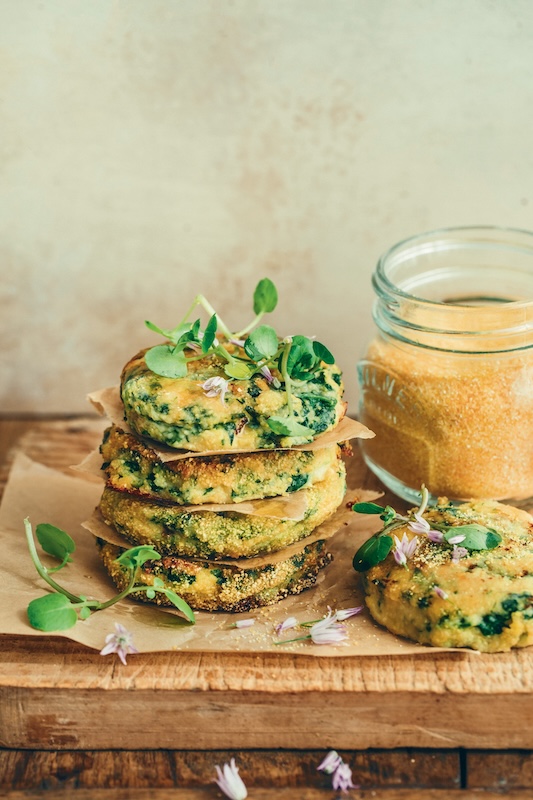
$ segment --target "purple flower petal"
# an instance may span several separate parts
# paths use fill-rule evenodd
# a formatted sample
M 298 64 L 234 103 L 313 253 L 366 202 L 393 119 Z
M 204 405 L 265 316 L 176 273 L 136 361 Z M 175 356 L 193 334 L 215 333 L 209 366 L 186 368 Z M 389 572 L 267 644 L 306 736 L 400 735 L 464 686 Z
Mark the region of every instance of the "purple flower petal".
M 283 622 L 277 624 L 275 627 L 275 631 L 277 635 L 278 635 L 284 631 L 296 627 L 298 623 L 297 619 L 293 616 L 286 618 Z
M 341 762 L 333 774 L 332 781 L 333 790 L 346 792 L 352 788 L 357 788 L 352 781 L 352 771 L 348 764 Z
M 323 760 L 317 768 L 318 771 L 322 771 L 328 774 L 332 774 L 339 766 L 342 762 L 342 759 L 339 755 L 335 750 L 330 750 L 327 754 Z
M 357 614 L 363 610 L 364 606 L 355 607 L 346 609 L 342 609 L 335 611 L 334 615 L 337 621 L 343 621 Z
M 437 586 L 434 586 L 433 589 L 434 593 L 439 597 L 444 600 L 448 599 L 448 593 L 444 591 L 441 587 Z
M 448 539 L 448 543 L 454 545 L 458 544 L 465 540 L 466 536 L 463 534 L 459 534 Z
M 235 623 L 235 627 L 238 628 L 245 628 L 253 626 L 255 623 L 255 619 L 251 618 L 247 618 L 249 619 L 244 619 L 236 621 Z

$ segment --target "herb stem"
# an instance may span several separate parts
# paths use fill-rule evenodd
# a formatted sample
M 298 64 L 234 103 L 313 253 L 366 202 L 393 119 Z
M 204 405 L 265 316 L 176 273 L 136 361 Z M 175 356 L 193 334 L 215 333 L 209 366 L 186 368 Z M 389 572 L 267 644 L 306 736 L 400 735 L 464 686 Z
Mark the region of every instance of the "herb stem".
M 78 596 L 72 594 L 67 590 L 63 588 L 50 577 L 47 570 L 42 564 L 40 560 L 36 549 L 31 525 L 27 517 L 24 521 L 25 531 L 29 549 L 32 560 L 38 573 L 43 579 L 46 582 L 59 593 L 67 597 L 71 602 L 76 603 L 82 602 Z
M 288 358 L 292 345 L 292 341 L 285 341 L 281 364 L 281 371 L 283 379 L 285 383 L 285 387 L 287 399 L 287 404 L 289 413 L 292 417 L 293 412 L 293 408 L 291 386 L 291 380 L 288 371 Z
M 263 316 L 265 312 L 261 310 L 256 316 L 253 321 L 240 331 L 234 334 L 233 333 L 233 338 L 240 339 L 251 330 L 256 326 Z
M 296 642 L 297 641 L 301 641 L 309 639 L 312 639 L 311 634 L 308 634 L 308 635 L 297 637 L 291 639 L 275 641 L 272 643 L 275 645 L 279 645 Z

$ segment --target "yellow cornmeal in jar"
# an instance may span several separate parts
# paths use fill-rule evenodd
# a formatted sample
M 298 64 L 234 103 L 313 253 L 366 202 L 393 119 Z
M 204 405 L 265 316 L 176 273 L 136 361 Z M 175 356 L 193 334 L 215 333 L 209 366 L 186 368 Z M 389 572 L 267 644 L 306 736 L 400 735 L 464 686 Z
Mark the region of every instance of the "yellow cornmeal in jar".
M 457 499 L 482 498 L 528 498 L 533 496 L 533 351 L 527 349 L 504 353 L 467 353 L 441 352 L 376 338 L 370 345 L 361 369 L 364 400 L 361 411 L 361 421 L 376 433 L 375 439 L 363 443 L 365 455 L 406 484 L 414 488 L 424 483 L 433 495 L 444 495 Z

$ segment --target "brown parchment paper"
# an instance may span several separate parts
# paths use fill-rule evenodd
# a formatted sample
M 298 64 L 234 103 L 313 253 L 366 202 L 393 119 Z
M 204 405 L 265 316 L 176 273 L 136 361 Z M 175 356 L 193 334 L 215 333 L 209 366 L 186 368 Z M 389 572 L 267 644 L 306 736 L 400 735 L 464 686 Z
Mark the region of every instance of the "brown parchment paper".
M 21 453 L 15 459 L 0 508 L 0 535 L 3 557 L 0 563 L 0 633 L 34 636 L 62 636 L 98 650 L 102 648 L 107 634 L 114 631 L 114 622 L 122 623 L 133 635 L 135 645 L 140 652 L 181 650 L 203 652 L 292 652 L 309 656 L 379 656 L 436 652 L 439 648 L 428 648 L 396 637 L 374 624 L 366 610 L 347 621 L 348 639 L 336 645 L 315 645 L 307 641 L 284 645 L 275 645 L 274 625 L 292 615 L 301 621 L 315 620 L 326 614 L 329 606 L 334 609 L 364 605 L 358 577 L 350 564 L 355 550 L 376 528 L 376 519 L 355 515 L 329 542 L 335 560 L 323 572 L 316 587 L 272 606 L 243 614 L 197 612 L 195 625 L 188 624 L 174 611 L 125 600 L 78 623 L 69 630 L 52 634 L 37 631 L 29 626 L 26 615 L 27 603 L 46 592 L 46 585 L 36 573 L 27 549 L 23 520 L 28 516 L 34 528 L 39 523 L 48 522 L 68 531 L 78 545 L 72 563 L 55 575 L 55 579 L 72 592 L 104 600 L 114 595 L 115 591 L 101 564 L 92 535 L 82 527 L 82 522 L 90 517 L 101 493 L 101 484 L 76 475 L 69 476 L 32 461 Z M 236 629 L 233 624 L 241 618 L 254 618 L 254 627 Z M 376 493 L 358 492 L 359 499 L 375 499 Z M 55 564 L 43 553 L 43 563 Z M 299 635 L 297 629 L 285 635 Z
M 334 429 L 321 434 L 311 442 L 293 447 L 292 450 L 314 450 L 356 438 L 373 438 L 376 434 L 359 422 L 349 417 L 345 416 Z M 88 399 L 101 416 L 105 416 L 116 426 L 127 432 L 132 432 L 124 418 L 124 407 L 121 400 L 119 387 L 109 387 L 88 394 Z M 146 443 L 150 446 L 160 460 L 165 463 L 191 457 L 204 457 L 219 454 L 233 454 L 251 452 L 264 452 L 264 450 L 253 451 L 236 449 L 226 450 L 217 450 L 197 452 L 180 450 L 169 447 L 150 439 L 145 439 Z

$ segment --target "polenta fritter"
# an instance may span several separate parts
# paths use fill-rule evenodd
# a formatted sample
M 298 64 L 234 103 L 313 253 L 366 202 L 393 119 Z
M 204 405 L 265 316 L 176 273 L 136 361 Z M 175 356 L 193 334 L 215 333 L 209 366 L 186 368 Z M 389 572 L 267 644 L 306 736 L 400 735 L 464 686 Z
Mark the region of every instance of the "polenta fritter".
M 284 560 L 258 567 L 249 567 L 242 561 L 235 565 L 217 564 L 207 561 L 193 561 L 169 555 L 155 561 L 146 562 L 138 572 L 136 578 L 137 584 L 152 585 L 155 577 L 162 580 L 165 588 L 172 590 L 196 610 L 239 612 L 273 604 L 290 595 L 298 594 L 315 583 L 319 571 L 331 561 L 331 556 L 327 551 L 327 541 L 320 540 L 312 543 Z M 117 560 L 123 549 L 97 538 L 97 545 L 105 567 L 118 589 L 123 591 L 128 582 L 128 573 Z M 159 591 L 152 602 L 162 605 L 172 605 Z M 142 593 L 128 595 L 142 601 L 146 601 L 146 594 Z
M 485 652 L 497 652 L 533 644 L 533 518 L 523 510 L 488 500 L 479 500 L 452 507 L 443 501 L 423 514 L 436 539 L 443 529 L 452 534 L 467 530 L 463 526 L 480 526 L 502 540 L 490 549 L 465 549 L 462 541 L 447 542 L 431 541 L 431 533 L 415 532 L 406 525 L 393 530 L 398 539 L 406 534 L 406 541 L 418 537 L 414 553 L 401 565 L 402 557 L 395 558 L 392 552 L 382 561 L 366 571 L 363 577 L 367 605 L 373 618 L 394 633 L 422 643 L 443 647 L 466 647 Z
M 144 349 L 124 366 L 121 378 L 121 394 L 127 421 L 134 432 L 175 448 L 195 451 L 253 450 L 291 447 L 311 441 L 318 435 L 335 427 L 345 414 L 346 406 L 342 400 L 343 388 L 341 372 L 335 364 L 321 363 L 307 380 L 291 380 L 291 415 L 285 386 L 280 382 L 278 371 L 272 371 L 277 380 L 270 382 L 259 373 L 245 380 L 227 378 L 224 359 L 215 354 L 188 363 L 185 377 L 171 378 L 153 373 L 146 364 Z M 268 419 L 290 418 L 310 432 L 304 435 L 285 435 L 276 433 L 269 424 Z M 213 394 L 205 385 L 216 378 L 224 382 L 224 392 Z M 228 344 L 227 352 L 239 352 L 239 347 Z
M 244 558 L 277 551 L 307 536 L 319 525 L 332 515 L 342 501 L 345 491 L 345 467 L 342 460 L 328 470 L 324 480 L 307 489 L 300 490 L 306 497 L 307 507 L 302 520 L 283 519 L 236 512 L 188 511 L 177 505 L 156 503 L 107 488 L 103 492 L 99 505 L 103 520 L 134 545 L 150 544 L 162 553 L 180 556 L 212 558 Z
M 156 453 L 137 437 L 113 426 L 106 431 L 100 448 L 107 486 L 115 490 L 149 498 L 187 505 L 194 505 L 207 503 L 228 504 L 290 494 L 313 485 L 324 479 L 328 470 L 340 463 L 340 448 L 336 444 L 314 450 L 275 450 L 263 452 L 237 453 L 189 457 L 164 463 L 158 457 Z

